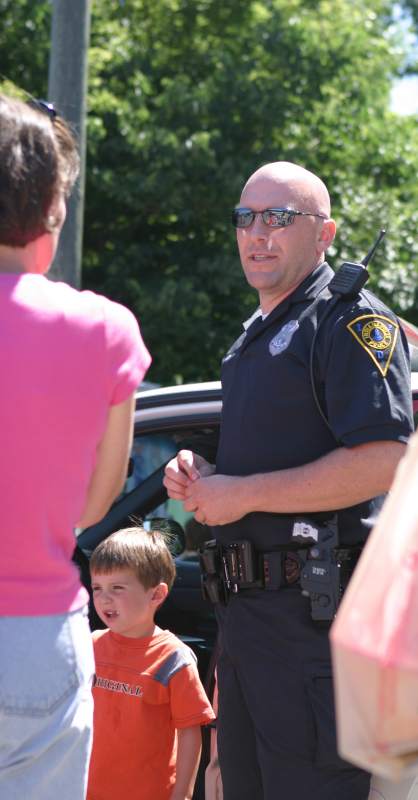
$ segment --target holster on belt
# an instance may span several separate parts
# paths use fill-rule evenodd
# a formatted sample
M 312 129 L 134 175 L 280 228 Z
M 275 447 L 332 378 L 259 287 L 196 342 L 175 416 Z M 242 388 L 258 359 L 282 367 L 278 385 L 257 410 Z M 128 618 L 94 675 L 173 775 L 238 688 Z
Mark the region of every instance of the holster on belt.
M 221 602 L 227 602 L 229 596 L 243 590 L 254 589 L 276 590 L 284 586 L 292 584 L 299 579 L 302 562 L 295 551 L 289 553 L 287 545 L 273 551 L 260 553 L 255 550 L 253 543 L 248 540 L 238 540 L 227 545 L 222 545 L 215 540 L 210 540 L 203 545 L 199 552 L 201 569 L 202 590 L 204 597 L 214 603 Z

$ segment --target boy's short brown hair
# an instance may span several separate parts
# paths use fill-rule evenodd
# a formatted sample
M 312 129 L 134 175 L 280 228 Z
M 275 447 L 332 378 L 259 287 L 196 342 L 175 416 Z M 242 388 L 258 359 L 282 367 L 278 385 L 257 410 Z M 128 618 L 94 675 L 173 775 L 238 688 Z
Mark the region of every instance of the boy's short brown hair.
M 163 581 L 171 590 L 176 574 L 175 565 L 162 533 L 155 531 L 147 531 L 140 527 L 133 527 L 119 530 L 100 543 L 93 552 L 90 561 L 90 571 L 99 574 L 105 574 L 117 569 L 129 568 L 134 571 L 139 581 L 145 589 L 153 588 Z

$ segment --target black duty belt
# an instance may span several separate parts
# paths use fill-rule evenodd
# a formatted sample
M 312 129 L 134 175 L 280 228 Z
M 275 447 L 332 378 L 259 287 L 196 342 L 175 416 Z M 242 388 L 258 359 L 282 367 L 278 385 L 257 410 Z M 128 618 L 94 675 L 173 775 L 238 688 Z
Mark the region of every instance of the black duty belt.
M 326 549 L 311 544 L 291 543 L 285 544 L 268 551 L 256 551 L 253 543 L 248 540 L 239 540 L 223 546 L 215 540 L 210 540 L 200 549 L 200 560 L 202 575 L 202 588 L 204 597 L 214 603 L 222 602 L 226 603 L 231 595 L 253 589 L 276 591 L 299 583 L 302 593 L 310 597 L 316 616 L 327 621 L 332 619 L 361 551 L 361 547 L 330 547 Z

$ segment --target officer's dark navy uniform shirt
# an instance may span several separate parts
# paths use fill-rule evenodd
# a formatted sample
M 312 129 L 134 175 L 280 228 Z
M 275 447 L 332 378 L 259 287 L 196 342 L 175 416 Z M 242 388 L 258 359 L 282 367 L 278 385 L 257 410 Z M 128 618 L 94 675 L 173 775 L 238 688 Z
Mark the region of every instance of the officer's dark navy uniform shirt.
M 309 375 L 310 350 L 314 334 L 332 296 L 326 288 L 334 273 L 327 263 L 322 263 L 263 320 L 259 315 L 228 351 L 222 367 L 223 406 L 221 430 L 216 463 L 216 473 L 239 476 L 292 468 L 312 462 L 340 446 L 350 447 L 373 441 L 390 440 L 406 442 L 413 429 L 408 348 L 402 329 L 393 313 L 369 291 L 363 290 L 355 300 L 339 300 L 321 324 L 315 347 L 315 384 L 331 431 L 322 418 L 315 403 Z M 259 550 L 265 550 L 290 541 L 294 518 L 290 515 L 257 512 L 249 514 L 235 523 L 216 527 L 213 534 L 224 544 L 239 539 L 251 539 Z M 385 498 L 381 497 L 338 511 L 340 544 L 354 544 L 364 541 Z M 310 514 L 307 507 L 304 514 L 314 520 L 326 519 L 330 514 Z

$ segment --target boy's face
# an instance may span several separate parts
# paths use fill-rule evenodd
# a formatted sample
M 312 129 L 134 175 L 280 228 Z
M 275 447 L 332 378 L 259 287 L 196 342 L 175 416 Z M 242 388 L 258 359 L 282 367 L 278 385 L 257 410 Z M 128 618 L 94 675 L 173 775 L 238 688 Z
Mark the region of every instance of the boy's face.
M 107 627 L 114 632 L 129 637 L 136 637 L 151 636 L 154 631 L 154 613 L 167 594 L 166 584 L 161 583 L 156 587 L 145 589 L 131 569 L 118 569 L 111 572 L 101 574 L 92 572 L 91 577 L 94 604 L 98 615 Z

